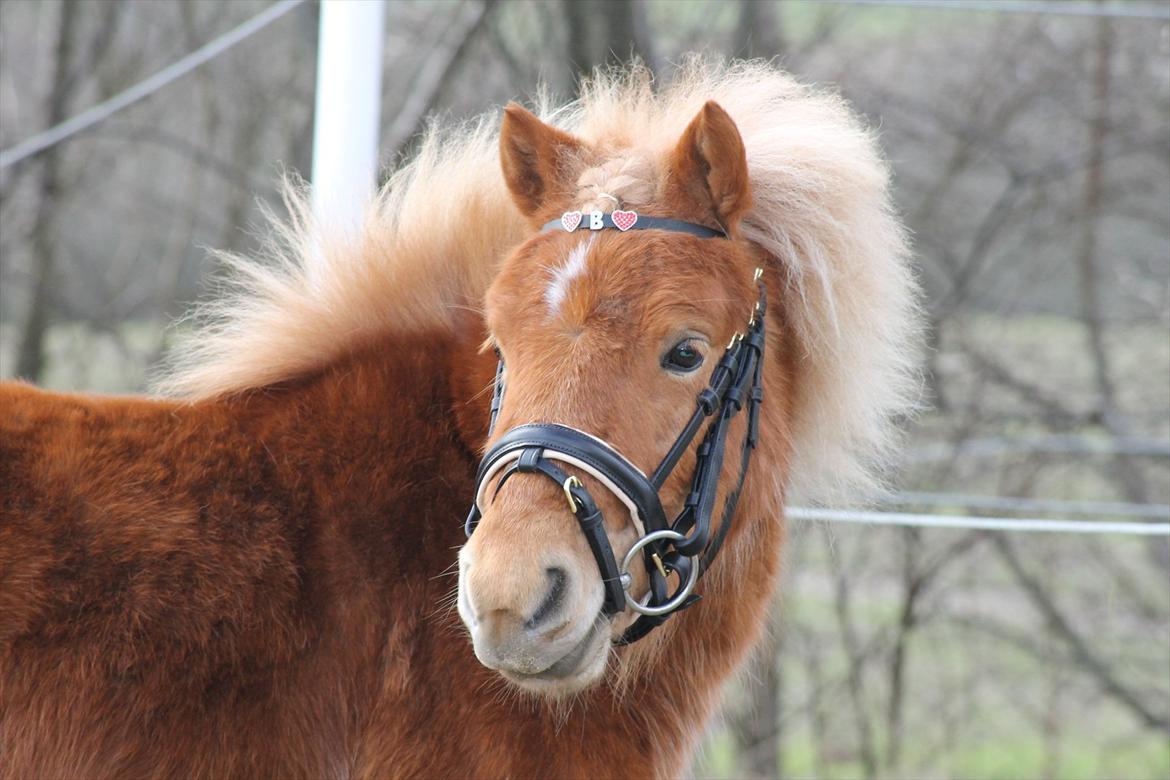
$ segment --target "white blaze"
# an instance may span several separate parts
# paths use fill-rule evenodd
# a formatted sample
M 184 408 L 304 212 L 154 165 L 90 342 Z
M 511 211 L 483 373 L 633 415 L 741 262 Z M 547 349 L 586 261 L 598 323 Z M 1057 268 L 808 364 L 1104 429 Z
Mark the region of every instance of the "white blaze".
M 582 241 L 570 251 L 566 263 L 559 268 L 553 269 L 552 276 L 545 291 L 544 298 L 550 314 L 557 314 L 566 295 L 570 284 L 585 272 L 587 256 L 595 240 L 595 236 L 590 236 L 588 240 Z

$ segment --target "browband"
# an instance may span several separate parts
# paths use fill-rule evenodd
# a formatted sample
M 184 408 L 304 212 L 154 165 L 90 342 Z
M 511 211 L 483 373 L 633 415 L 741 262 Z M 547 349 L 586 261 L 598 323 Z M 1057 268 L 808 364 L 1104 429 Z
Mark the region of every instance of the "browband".
M 613 214 L 568 212 L 560 218 L 548 222 L 542 226 L 541 233 L 556 230 L 568 232 L 608 229 L 616 229 L 624 232 L 630 230 L 662 230 L 685 233 L 701 238 L 727 238 L 726 234 L 722 231 L 699 224 L 668 218 L 643 216 L 630 211 L 618 211 Z M 618 221 L 613 218 L 616 214 Z

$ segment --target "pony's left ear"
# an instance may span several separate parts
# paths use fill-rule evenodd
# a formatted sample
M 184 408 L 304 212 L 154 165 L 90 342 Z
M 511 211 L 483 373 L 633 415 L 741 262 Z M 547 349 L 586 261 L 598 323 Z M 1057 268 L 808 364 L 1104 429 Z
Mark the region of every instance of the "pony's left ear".
M 686 129 L 670 157 L 671 183 L 681 189 L 681 193 L 702 209 L 710 209 L 711 214 L 726 231 L 733 232 L 752 204 L 745 148 L 735 123 L 722 107 L 713 101 L 708 101 Z
M 514 201 L 523 214 L 530 217 L 543 207 L 564 199 L 564 182 L 570 173 L 566 170 L 582 148 L 581 142 L 565 132 L 546 124 L 515 102 L 506 105 L 500 132 L 500 157 L 503 174 Z

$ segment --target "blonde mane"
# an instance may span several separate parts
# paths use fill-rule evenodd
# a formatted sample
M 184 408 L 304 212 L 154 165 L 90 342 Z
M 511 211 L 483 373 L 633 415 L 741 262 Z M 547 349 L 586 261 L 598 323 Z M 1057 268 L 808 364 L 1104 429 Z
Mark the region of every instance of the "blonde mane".
M 609 210 L 618 203 L 636 206 L 653 200 L 662 165 L 685 127 L 706 101 L 715 99 L 735 120 L 746 146 L 754 203 L 742 231 L 780 263 L 789 282 L 783 302 L 802 351 L 793 384 L 796 395 L 789 499 L 830 501 L 877 485 L 896 443 L 897 419 L 916 405 L 921 334 L 915 283 L 906 238 L 889 198 L 889 174 L 873 136 L 838 96 L 804 87 L 764 62 L 718 63 L 697 56 L 680 65 L 667 87 L 657 91 L 642 67 L 598 75 L 587 83 L 579 100 L 545 116 L 553 123 L 613 154 L 608 161 L 581 174 L 579 204 Z M 477 306 L 503 256 L 529 232 L 507 196 L 499 171 L 494 117 L 452 132 L 430 131 L 416 159 L 393 176 L 372 205 L 359 237 L 326 235 L 311 223 L 302 197 L 290 195 L 291 223 L 279 228 L 277 248 L 261 259 L 226 258 L 236 280 L 236 290 L 204 311 L 204 321 L 177 346 L 172 372 L 159 387 L 191 397 L 207 397 L 271 383 L 323 366 L 362 338 L 397 329 L 451 328 L 458 307 Z

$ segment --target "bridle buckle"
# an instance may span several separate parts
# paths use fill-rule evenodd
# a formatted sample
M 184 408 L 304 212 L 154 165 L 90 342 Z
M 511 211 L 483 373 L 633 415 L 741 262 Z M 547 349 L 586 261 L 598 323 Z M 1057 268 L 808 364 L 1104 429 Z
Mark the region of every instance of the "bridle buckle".
M 583 486 L 579 479 L 575 476 L 570 476 L 565 481 L 562 487 L 570 509 L 573 514 L 577 514 L 579 506 L 575 498 L 572 493 L 572 488 L 582 488 Z

